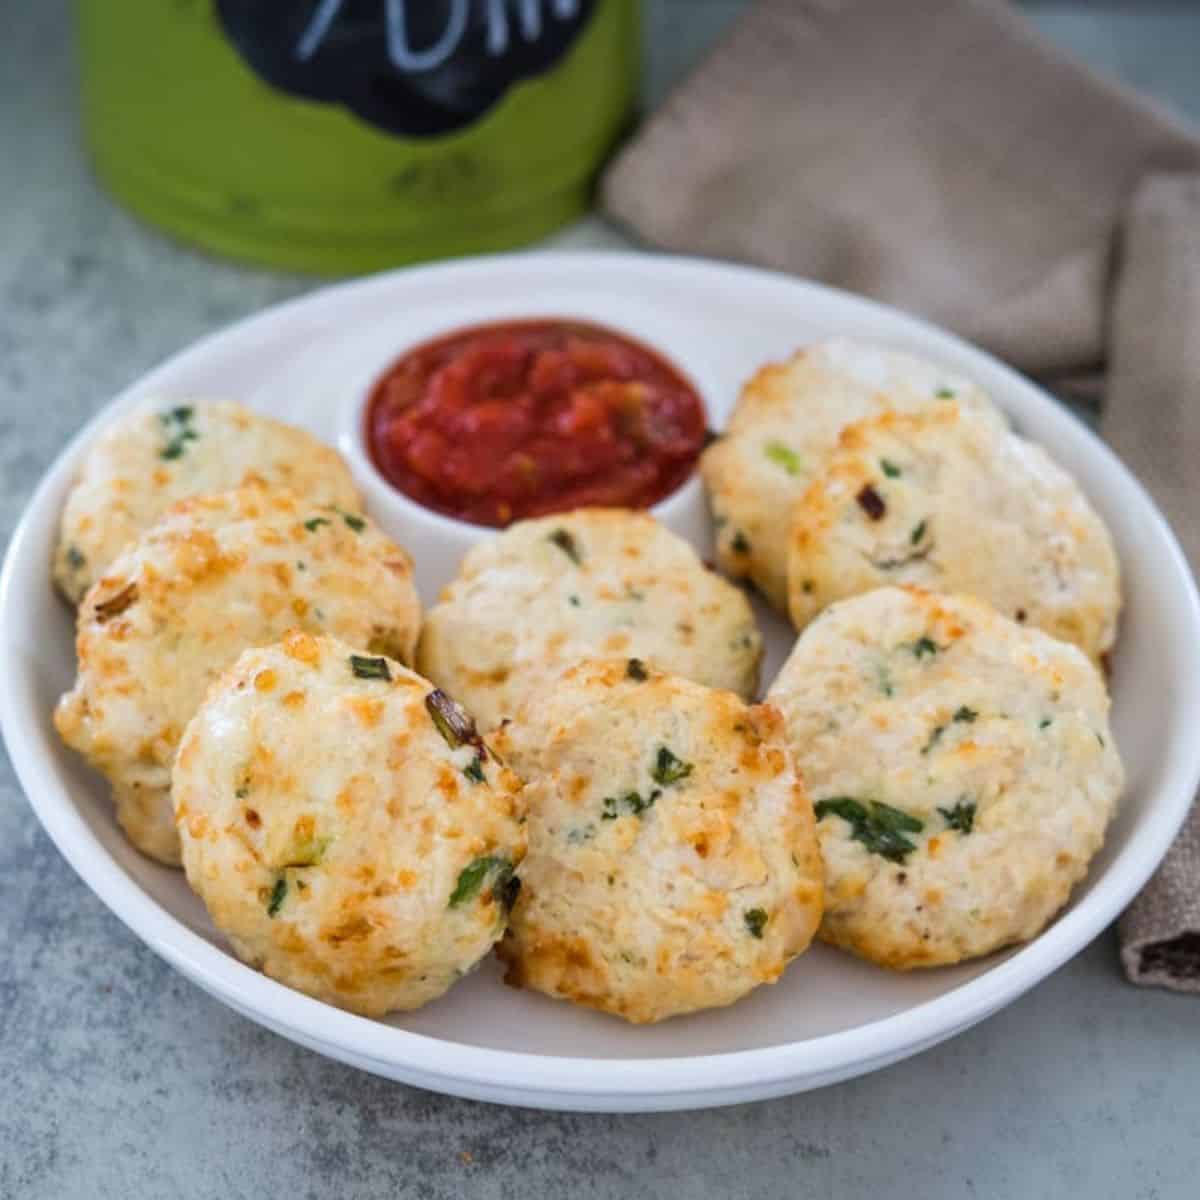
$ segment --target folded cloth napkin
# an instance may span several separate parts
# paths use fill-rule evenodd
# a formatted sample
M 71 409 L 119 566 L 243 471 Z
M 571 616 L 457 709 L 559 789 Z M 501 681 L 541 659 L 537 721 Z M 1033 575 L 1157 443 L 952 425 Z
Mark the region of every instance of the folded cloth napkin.
M 1194 487 L 1200 432 L 1200 139 L 1155 108 L 1048 47 L 1009 6 L 986 0 L 759 0 L 726 40 L 647 123 L 610 167 L 601 188 L 607 212 L 652 243 L 679 250 L 745 260 L 824 280 L 927 315 L 1030 372 L 1084 386 L 1111 357 L 1103 427 L 1116 449 L 1157 496 L 1196 566 L 1200 565 L 1200 488 Z M 1163 865 L 1120 924 L 1122 959 L 1131 980 L 1200 992 L 1200 805 Z M 1120 230 L 1128 217 L 1119 272 L 1114 273 Z
M 602 203 L 611 216 L 658 246 L 767 265 L 838 285 L 928 316 L 1031 373 L 1096 367 L 1103 358 L 1112 237 L 1137 180 L 1149 170 L 1200 167 L 1200 147 L 1184 128 L 1132 93 L 1097 76 L 1047 45 L 1008 5 L 978 0 L 762 0 L 735 25 L 731 34 L 651 118 L 610 168 L 602 184 Z
M 1110 369 L 1102 428 L 1115 450 L 1143 481 L 1168 516 L 1195 572 L 1200 566 L 1200 290 L 1200 174 L 1148 176 L 1137 189 L 1124 230 L 1121 263 L 1115 282 L 1109 347 Z M 1122 918 L 1120 932 L 1122 962 L 1131 979 L 1200 993 L 1200 807 L 1198 803 L 1155 877 Z

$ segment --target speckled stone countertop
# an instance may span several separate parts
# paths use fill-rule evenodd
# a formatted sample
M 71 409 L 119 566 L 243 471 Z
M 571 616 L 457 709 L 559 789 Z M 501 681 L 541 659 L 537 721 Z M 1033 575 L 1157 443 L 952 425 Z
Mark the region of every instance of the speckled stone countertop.
M 1015 1005 L 949 1044 L 864 1079 L 790 1099 L 694 1114 L 619 1116 L 555 1115 L 485 1106 L 408 1089 L 324 1060 L 249 1023 L 184 981 L 137 941 L 74 876 L 40 829 L 0 754 L 0 1198 L 27 1200 L 90 1198 L 426 1197 L 718 1198 L 821 1197 L 1195 1197 L 1200 1156 L 1200 1007 L 1194 999 L 1134 989 L 1122 980 L 1109 934 Z M 96 189 L 82 162 L 74 116 L 76 102 L 66 0 L 0 0 L 0 537 L 6 541 L 37 478 L 69 436 L 112 394 L 195 337 L 314 284 L 208 260 L 136 224 Z M 1030 10 L 1050 35 L 1200 117 L 1200 7 L 1186 3 L 1037 3 Z M 652 92 L 657 91 L 737 8 L 736 0 L 651 0 Z M 591 222 L 559 239 L 565 245 L 620 244 L 616 235 Z

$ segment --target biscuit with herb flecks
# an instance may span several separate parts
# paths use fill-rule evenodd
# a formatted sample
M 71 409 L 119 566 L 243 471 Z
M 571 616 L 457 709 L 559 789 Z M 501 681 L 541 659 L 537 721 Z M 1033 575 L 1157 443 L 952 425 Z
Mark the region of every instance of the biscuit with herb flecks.
M 953 963 L 1034 938 L 1060 910 L 1101 846 L 1124 784 L 1122 766 L 1109 726 L 1107 689 L 1097 669 L 1077 648 L 1002 616 L 980 600 L 890 587 L 835 604 L 804 631 L 767 697 L 784 715 L 789 740 L 813 799 L 825 869 L 826 903 L 821 938 L 883 965 L 902 969 Z
M 179 864 L 179 843 L 171 813 L 170 774 L 179 738 L 212 682 L 247 648 L 276 641 L 291 627 L 339 636 L 355 645 L 411 663 L 419 628 L 420 608 L 408 555 L 365 518 L 282 491 L 254 487 L 182 501 L 121 554 L 86 595 L 77 612 L 78 675 L 73 689 L 60 700 L 54 720 L 61 737 L 109 779 L 121 828 L 140 850 L 168 864 Z
M 187 728 L 174 770 L 173 792 L 187 878 L 241 958 L 278 980 L 328 1003 L 369 1016 L 418 1007 L 439 996 L 483 958 L 504 929 L 525 842 L 519 780 L 487 749 L 461 707 L 401 663 L 334 640 L 295 631 L 274 646 L 246 651 L 216 685 Z
M 692 547 L 646 513 L 622 509 L 585 509 L 550 517 L 524 521 L 477 545 L 466 555 L 457 576 L 428 615 L 418 653 L 418 669 L 458 698 L 487 730 L 515 714 L 527 698 L 544 695 L 565 668 L 586 658 L 614 655 L 638 659 L 699 682 L 750 696 L 756 688 L 763 644 L 750 606 L 742 592 L 705 566 Z
M 1072 477 L 1035 444 L 951 405 L 919 413 L 886 413 L 843 430 L 838 448 L 793 510 L 789 565 L 790 609 L 798 629 L 834 601 L 895 583 L 977 595 L 1010 617 L 1077 645 L 1097 662 L 1114 642 L 1120 605 L 1119 564 L 1109 532 Z
M 792 507 L 837 445 L 839 432 L 848 424 L 885 411 L 910 411 L 952 403 L 989 415 L 998 425 L 1004 421 L 985 394 L 973 383 L 947 368 L 874 344 L 839 338 L 811 345 L 784 362 L 765 365 L 745 384 L 723 435 L 704 452 L 700 467 L 715 523 L 718 565 L 731 577 L 750 580 L 779 610 L 788 608 L 788 540 Z
M 572 669 L 497 735 L 497 747 L 526 782 L 530 852 L 519 873 L 523 885 L 499 954 L 508 966 L 507 981 L 641 1023 L 732 1003 L 762 984 L 774 982 L 811 941 L 821 915 L 822 875 L 810 802 L 785 740 L 781 716 L 768 705 L 749 706 L 735 695 L 650 669 L 637 659 L 588 661 Z
M 349 470 L 340 455 L 307 432 L 228 401 L 195 401 L 165 405 L 158 411 L 138 411 L 107 429 L 87 452 L 80 475 L 66 500 L 53 569 L 55 581 L 67 599 L 76 604 L 124 548 L 179 501 L 194 495 L 216 493 L 251 484 L 285 487 L 314 503 L 332 505 L 356 514 L 362 512 L 362 503 Z

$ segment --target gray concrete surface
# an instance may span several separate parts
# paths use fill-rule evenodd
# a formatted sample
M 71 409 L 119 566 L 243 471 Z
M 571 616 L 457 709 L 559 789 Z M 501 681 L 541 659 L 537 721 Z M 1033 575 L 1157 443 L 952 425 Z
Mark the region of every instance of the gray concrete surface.
M 157 961 L 80 883 L 43 835 L 0 756 L 0 1199 L 45 1200 L 84 1197 L 158 1198 L 373 1197 L 771 1198 L 778 1197 L 1195 1197 L 1200 1189 L 1200 1008 L 1195 1000 L 1133 989 L 1118 974 L 1111 934 L 1003 1014 L 947 1045 L 866 1079 L 791 1099 L 697 1114 L 622 1117 L 549 1115 L 467 1103 L 397 1086 L 333 1064 L 263 1031 L 214 1002 Z M 226 322 L 311 286 L 310 282 L 217 263 L 169 243 L 125 216 L 97 191 L 80 160 L 65 2 L 0 0 L 0 536 L 6 540 L 34 483 L 66 438 L 110 395 L 163 357 Z M 1186 4 L 1040 4 L 1032 8 L 1046 29 L 1193 115 L 1200 115 L 1200 11 Z M 654 85 L 657 90 L 737 8 L 727 0 L 659 0 L 652 12 Z M 566 235 L 566 244 L 616 241 L 595 223 Z

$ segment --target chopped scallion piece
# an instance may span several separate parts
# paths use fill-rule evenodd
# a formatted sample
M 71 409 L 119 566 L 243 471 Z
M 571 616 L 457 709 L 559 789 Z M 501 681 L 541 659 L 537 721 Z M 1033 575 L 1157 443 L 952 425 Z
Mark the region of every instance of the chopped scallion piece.
M 285 875 L 279 874 L 276 879 L 270 894 L 267 906 L 267 916 L 273 918 L 278 914 L 286 898 L 288 890 L 288 883 Z
M 508 908 L 515 899 L 519 883 L 514 887 L 513 865 L 507 857 L 495 855 L 477 857 L 461 871 L 448 902 L 449 908 L 458 908 L 472 900 L 479 894 L 486 880 L 492 879 L 491 894 Z
M 688 777 L 693 772 L 693 764 L 680 760 L 667 746 L 661 746 L 658 751 L 654 767 L 651 772 L 652 778 L 662 786 L 668 786 L 676 783 Z
M 797 476 L 800 472 L 801 463 L 798 455 L 791 449 L 782 443 L 773 440 L 765 446 L 765 453 L 767 458 L 792 476 Z
M 392 678 L 387 660 L 381 657 L 368 657 L 357 655 L 351 655 L 349 660 L 353 673 L 357 678 L 390 681 Z
M 945 819 L 949 828 L 965 834 L 972 832 L 976 809 L 976 802 L 963 799 L 957 802 L 952 809 L 939 808 L 939 812 Z

